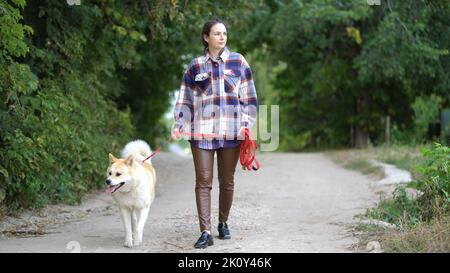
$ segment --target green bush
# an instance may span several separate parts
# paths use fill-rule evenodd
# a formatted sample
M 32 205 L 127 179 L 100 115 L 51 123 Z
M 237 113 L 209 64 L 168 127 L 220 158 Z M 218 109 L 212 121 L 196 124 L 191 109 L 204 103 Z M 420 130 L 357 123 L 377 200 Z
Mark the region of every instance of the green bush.
M 414 112 L 414 134 L 413 136 L 418 143 L 420 143 L 427 139 L 427 135 L 428 129 L 429 124 L 439 123 L 440 114 L 440 110 L 442 98 L 439 96 L 433 94 L 427 97 L 417 97 L 412 105 Z
M 378 219 L 387 222 L 392 223 L 401 228 L 416 225 L 422 221 L 421 210 L 420 205 L 418 201 L 414 199 L 410 199 L 407 195 L 405 188 L 402 186 L 397 186 L 394 191 L 392 199 L 384 200 L 381 202 L 377 208 L 371 209 L 368 210 L 367 215 L 371 218 Z
M 424 193 L 418 197 L 413 199 L 407 196 L 405 186 L 397 186 L 393 194 L 393 198 L 388 200 L 383 200 L 378 207 L 367 211 L 366 216 L 395 224 L 400 227 L 414 226 L 424 221 L 428 221 L 437 218 L 439 219 L 449 214 L 450 208 L 450 148 L 446 146 L 436 143 L 433 149 L 425 148 L 422 151 L 426 161 L 417 168 L 420 175 L 418 179 L 409 185 L 415 187 Z
M 419 199 L 422 209 L 422 213 L 425 219 L 430 219 L 448 213 L 450 209 L 450 149 L 448 146 L 444 146 L 436 142 L 434 149 L 424 149 L 423 154 L 427 159 L 426 165 L 419 167 L 419 172 L 423 174 L 422 179 L 418 181 L 417 185 L 418 189 L 422 190 L 423 194 Z
M 439 123 L 440 121 L 440 113 L 442 97 L 432 94 L 429 96 L 417 96 L 411 106 L 414 113 L 412 120 L 412 124 L 409 126 L 393 124 L 392 129 L 392 141 L 397 144 L 416 145 L 420 145 L 424 143 L 428 140 L 428 133 L 429 125 Z
M 74 43 L 79 47 L 68 46 L 73 52 L 65 51 L 64 56 L 58 55 L 61 49 L 39 48 L 25 41 L 26 34 L 33 32 L 32 28 L 21 24 L 22 17 L 20 11 L 25 5 L 25 1 L 12 1 L 13 4 L 0 3 L 0 125 L 0 214 L 15 212 L 18 208 L 41 207 L 53 202 L 77 203 L 85 193 L 102 185 L 108 161 L 107 152 L 117 153 L 121 146 L 134 135 L 129 110 L 121 111 L 107 98 L 111 92 L 104 83 L 111 79 L 102 78 L 103 71 L 98 68 L 106 65 L 81 65 L 79 61 L 90 48 L 82 48 L 83 43 Z M 60 33 L 56 32 L 48 40 L 57 40 Z
M 117 152 L 124 143 L 132 137 L 133 133 L 129 111 L 123 112 L 117 111 L 114 105 L 107 102 L 98 89 L 92 88 L 92 83 L 87 80 L 79 86 L 76 82 L 65 81 L 66 87 L 59 81 L 54 80 L 41 83 L 36 91 L 29 94 L 17 94 L 18 101 L 7 101 L 8 109 L 2 110 L 2 125 L 0 132 L 2 144 L 0 148 L 0 175 L 5 180 L 0 185 L 0 194 L 3 198 L 2 204 L 13 210 L 22 207 L 41 207 L 51 202 L 67 202 L 72 203 L 79 202 L 81 197 L 90 190 L 96 188 L 102 184 L 104 174 L 108 161 L 107 156 L 108 152 Z M 88 92 L 89 96 L 83 95 Z

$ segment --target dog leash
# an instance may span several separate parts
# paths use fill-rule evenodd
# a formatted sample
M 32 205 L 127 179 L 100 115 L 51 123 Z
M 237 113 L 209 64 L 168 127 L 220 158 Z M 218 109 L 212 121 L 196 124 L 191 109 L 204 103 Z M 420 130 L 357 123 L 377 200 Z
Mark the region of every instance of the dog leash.
M 246 169 L 250 171 L 252 170 L 256 171 L 260 169 L 260 164 L 256 158 L 256 154 L 257 146 L 256 142 L 253 138 L 252 134 L 248 128 L 245 128 L 244 131 L 245 135 L 245 139 L 242 141 L 240 149 L 240 162 L 244 170 Z M 252 166 L 254 162 L 256 166 Z
M 164 146 L 173 138 L 171 137 L 168 139 L 161 145 L 149 156 L 142 161 L 143 163 L 147 160 L 151 158 L 157 154 L 161 149 Z M 217 135 L 211 134 L 192 134 L 181 132 L 177 133 L 178 134 L 182 134 L 186 135 L 195 136 L 206 137 L 204 136 L 213 137 L 217 137 Z
M 256 158 L 257 145 L 249 129 L 245 127 L 244 131 L 245 139 L 242 141 L 240 149 L 240 162 L 244 170 L 246 169 L 250 171 L 252 170 L 256 171 L 260 169 L 260 164 Z M 215 137 L 220 137 L 220 135 L 214 134 L 192 133 L 183 132 L 179 132 L 176 134 L 189 136 L 208 137 L 214 138 Z M 172 139 L 172 137 L 167 140 L 161 145 L 149 156 L 142 161 L 143 162 L 151 158 L 157 154 L 161 149 L 164 146 Z M 257 166 L 252 166 L 254 162 Z
M 152 153 L 151 154 L 151 155 L 144 159 L 142 162 L 143 163 L 147 160 L 151 158 L 159 152 L 163 146 L 164 146 L 172 139 L 170 138 L 169 138 Z

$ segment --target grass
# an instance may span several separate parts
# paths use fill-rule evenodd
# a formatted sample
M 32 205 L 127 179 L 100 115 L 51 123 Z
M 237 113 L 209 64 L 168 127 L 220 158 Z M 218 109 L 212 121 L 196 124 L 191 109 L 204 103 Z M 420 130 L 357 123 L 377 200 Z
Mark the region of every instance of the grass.
M 414 227 L 403 232 L 395 233 L 391 233 L 390 236 L 385 236 L 382 244 L 387 252 L 432 252 L 434 253 L 439 252 L 450 253 L 450 217 L 445 218 L 436 218 L 429 222 L 422 222 Z
M 423 253 L 450 252 L 450 217 L 447 210 L 440 214 L 434 213 L 432 219 L 424 219 L 423 213 L 424 209 L 423 204 L 419 199 L 411 199 L 406 193 L 404 186 L 397 186 L 392 193 L 392 198 L 381 199 L 376 208 L 369 208 L 363 218 L 376 219 L 395 224 L 397 228 L 393 229 L 361 224 L 355 227 L 354 233 L 360 239 L 356 247 L 357 251 L 364 251 L 368 241 L 379 241 L 383 252 L 392 252 Z M 330 151 L 326 153 L 332 160 L 346 168 L 356 170 L 367 175 L 376 176 L 381 179 L 383 175 L 381 168 L 373 167 L 369 160 L 373 159 L 394 165 L 411 173 L 414 180 L 421 180 L 423 174 L 418 173 L 418 167 L 425 165 L 426 159 L 420 151 L 426 146 L 383 146 L 379 147 L 371 147 L 367 149 L 357 149 Z M 406 186 L 414 188 L 418 184 L 411 182 Z
M 351 161 L 345 164 L 344 167 L 350 169 L 358 171 L 366 175 L 372 175 L 380 179 L 383 178 L 384 174 L 383 169 L 379 166 L 375 166 L 372 164 L 367 160 L 359 160 L 355 161 Z
M 382 200 L 376 208 L 372 208 L 367 210 L 365 217 L 372 219 L 377 219 L 386 222 L 394 224 L 402 230 L 409 226 L 413 226 L 423 221 L 421 213 L 421 209 L 420 204 L 417 199 L 412 199 L 407 196 L 404 186 L 399 186 L 394 190 L 393 194 L 393 198 Z
M 351 149 L 345 150 L 327 151 L 326 153 L 331 159 L 347 168 L 359 171 L 364 174 L 373 175 L 378 177 L 382 176 L 382 169 L 378 167 L 374 167 L 369 161 L 373 159 L 395 165 L 400 168 L 411 172 L 413 179 L 418 179 L 420 175 L 417 170 L 417 166 L 424 162 L 425 160 L 421 154 L 421 149 L 425 146 L 418 146 L 414 147 L 406 146 L 381 146 L 379 147 L 370 147 L 366 149 Z
M 422 222 L 413 227 L 411 227 L 401 231 L 397 229 L 386 229 L 369 225 L 361 224 L 355 227 L 353 233 L 359 240 L 358 244 L 355 247 L 356 251 L 363 252 L 368 242 L 372 241 L 376 241 L 380 242 L 382 251 L 388 253 L 450 253 L 450 216 L 446 217 L 433 219 L 429 222 Z

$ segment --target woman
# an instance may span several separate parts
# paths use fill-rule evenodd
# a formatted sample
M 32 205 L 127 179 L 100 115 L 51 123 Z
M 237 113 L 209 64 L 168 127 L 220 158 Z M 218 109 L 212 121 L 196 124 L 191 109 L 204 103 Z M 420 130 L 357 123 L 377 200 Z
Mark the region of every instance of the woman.
M 181 133 L 188 133 L 194 162 L 196 178 L 195 192 L 201 235 L 195 244 L 195 248 L 205 248 L 213 244 L 213 238 L 211 234 L 211 222 L 210 218 L 211 198 L 210 194 L 212 187 L 214 156 L 217 152 L 218 176 L 220 188 L 219 199 L 219 221 L 218 230 L 220 239 L 230 239 L 231 237 L 227 222 L 233 199 L 235 169 L 239 158 L 241 140 L 244 138 L 244 130 L 251 127 L 255 123 L 257 110 L 257 97 L 250 66 L 241 54 L 232 52 L 226 47 L 227 37 L 227 29 L 224 22 L 217 20 L 211 20 L 204 24 L 202 34 L 202 42 L 204 46 L 204 55 L 193 59 L 185 72 L 174 111 L 175 122 L 172 131 L 172 138 L 181 139 Z

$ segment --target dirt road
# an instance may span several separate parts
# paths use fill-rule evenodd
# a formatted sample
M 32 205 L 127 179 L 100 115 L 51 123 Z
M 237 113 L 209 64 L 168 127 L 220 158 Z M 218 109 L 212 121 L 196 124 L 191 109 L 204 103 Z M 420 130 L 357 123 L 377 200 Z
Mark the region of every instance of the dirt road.
M 334 163 L 322 153 L 258 153 L 262 167 L 260 171 L 249 172 L 238 169 L 235 176 L 235 198 L 228 223 L 232 234 L 232 239 L 223 241 L 216 238 L 214 245 L 204 250 L 193 249 L 193 245 L 199 234 L 194 192 L 194 170 L 192 160 L 161 152 L 153 160 L 157 173 L 157 197 L 151 209 L 144 233 L 144 245 L 131 249 L 123 247 L 124 231 L 118 210 L 110 196 L 102 192 L 90 195 L 80 206 L 52 206 L 42 211 L 25 213 L 20 219 L 6 218 L 0 224 L 0 252 L 203 252 L 351 252 L 356 239 L 350 231 L 350 226 L 355 223 L 354 216 L 375 205 L 378 200 L 374 181 L 356 172 L 344 169 Z M 218 205 L 218 191 L 217 170 L 215 166 L 212 200 L 212 227 L 217 228 Z M 23 235 L 18 237 L 8 234 Z M 212 233 L 217 236 L 215 228 Z

